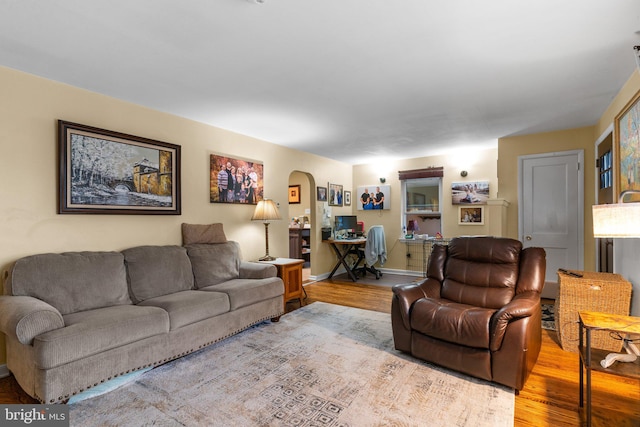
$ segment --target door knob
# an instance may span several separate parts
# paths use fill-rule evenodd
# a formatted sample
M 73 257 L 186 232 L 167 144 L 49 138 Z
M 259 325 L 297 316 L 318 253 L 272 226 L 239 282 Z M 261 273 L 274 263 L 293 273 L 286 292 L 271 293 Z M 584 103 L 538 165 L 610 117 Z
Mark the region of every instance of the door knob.
M 525 235 L 525 239 L 528 241 L 531 241 L 532 239 L 531 235 L 527 235 L 526 237 Z

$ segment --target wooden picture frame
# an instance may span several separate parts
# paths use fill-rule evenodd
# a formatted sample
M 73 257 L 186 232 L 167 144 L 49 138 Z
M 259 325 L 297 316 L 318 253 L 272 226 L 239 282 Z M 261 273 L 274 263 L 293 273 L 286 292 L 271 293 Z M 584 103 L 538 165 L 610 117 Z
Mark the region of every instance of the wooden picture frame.
M 479 206 L 470 206 L 469 207 L 463 206 L 458 206 L 458 225 L 484 225 L 484 206 Z
M 317 201 L 326 202 L 327 202 L 327 187 L 322 187 L 318 186 L 316 187 L 317 197 Z
M 263 200 L 264 188 L 264 168 L 261 162 L 236 158 L 226 155 L 210 154 L 210 203 L 246 204 L 255 205 L 261 200 Z
M 177 145 L 66 121 L 58 120 L 58 214 L 146 214 L 181 215 L 180 153 L 181 147 Z
M 640 153 L 637 149 L 640 145 L 640 90 L 632 98 L 622 111 L 616 116 L 615 121 L 614 165 L 618 169 L 613 171 L 617 176 L 614 188 L 614 203 L 618 201 L 618 197 L 623 191 L 630 190 L 640 190 Z M 624 200 L 627 202 L 634 201 L 640 201 L 640 197 L 634 194 Z
M 343 206 L 343 185 L 328 183 L 328 202 L 329 206 Z
M 300 192 L 301 190 L 301 186 L 299 185 L 289 185 L 288 200 L 289 204 L 300 204 L 300 200 L 301 196 Z
M 351 191 L 344 191 L 344 206 L 351 206 Z

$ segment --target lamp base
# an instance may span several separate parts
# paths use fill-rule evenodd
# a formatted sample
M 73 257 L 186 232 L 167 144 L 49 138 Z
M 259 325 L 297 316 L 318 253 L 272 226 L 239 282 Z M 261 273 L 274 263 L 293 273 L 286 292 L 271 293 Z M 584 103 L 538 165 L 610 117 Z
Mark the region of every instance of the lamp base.
M 266 256 L 259 258 L 259 261 L 273 261 L 277 258 L 268 255 L 264 255 Z

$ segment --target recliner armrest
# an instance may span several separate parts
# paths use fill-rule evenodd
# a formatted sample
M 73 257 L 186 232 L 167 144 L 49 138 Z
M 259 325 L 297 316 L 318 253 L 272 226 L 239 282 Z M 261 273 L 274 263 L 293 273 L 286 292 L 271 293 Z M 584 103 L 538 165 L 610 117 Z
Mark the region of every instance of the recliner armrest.
M 64 320 L 60 312 L 55 308 L 49 304 L 36 298 L 28 296 L 9 296 L 5 295 L 0 297 L 0 331 L 8 335 L 15 337 L 20 343 L 27 345 L 31 345 L 35 337 L 43 333 L 53 330 L 61 328 L 65 326 Z
M 510 302 L 495 313 L 491 321 L 490 329 L 491 333 L 490 351 L 497 351 L 501 346 L 509 322 L 522 318 L 531 316 L 535 314 L 536 310 L 540 310 L 540 296 L 538 292 L 532 291 L 517 294 Z
M 239 269 L 239 278 L 244 279 L 261 279 L 273 277 L 277 277 L 277 269 L 275 265 L 264 263 L 241 261 Z
M 393 285 L 392 290 L 399 303 L 400 312 L 405 328 L 410 329 L 410 315 L 413 304 L 418 300 L 424 298 L 438 298 L 440 295 L 440 283 L 433 279 L 428 278 L 419 283 Z

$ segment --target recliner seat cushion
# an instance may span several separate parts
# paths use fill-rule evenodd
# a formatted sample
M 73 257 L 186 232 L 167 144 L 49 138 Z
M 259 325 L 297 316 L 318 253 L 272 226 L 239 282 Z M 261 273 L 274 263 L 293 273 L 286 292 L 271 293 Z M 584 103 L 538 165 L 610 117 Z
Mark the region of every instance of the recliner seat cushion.
M 30 296 L 44 301 L 57 309 L 62 315 L 105 307 L 127 304 L 131 304 L 127 287 L 126 274 L 123 255 L 117 252 L 69 252 L 58 254 L 39 254 L 19 259 L 12 268 L 10 288 L 13 296 Z
M 169 317 L 166 311 L 156 307 L 143 307 L 132 305 L 120 305 L 75 313 L 64 316 L 65 327 L 39 335 L 34 340 L 34 348 L 36 356 L 36 363 L 39 369 L 49 369 L 105 351 L 160 334 L 165 334 L 169 332 Z
M 448 342 L 481 349 L 489 349 L 490 339 L 489 327 L 491 318 L 496 310 L 462 304 L 443 299 L 430 299 L 425 298 L 415 301 L 411 314 L 411 328 L 427 336 Z
M 193 289 L 193 275 L 191 263 L 184 247 L 177 246 L 141 246 L 123 250 L 127 271 L 127 279 L 131 295 L 135 303 L 160 296 L 182 291 Z
M 261 279 L 237 279 L 231 280 L 215 285 L 200 289 L 204 291 L 223 292 L 229 295 L 231 310 L 235 310 L 239 308 L 247 306 L 266 300 L 283 295 L 284 291 L 283 283 L 281 279 L 276 277 Z
M 138 304 L 141 306 L 150 306 L 159 307 L 167 311 L 170 321 L 170 329 L 174 330 L 186 325 L 210 318 L 229 311 L 230 307 L 229 298 L 227 294 L 220 292 L 206 292 L 194 290 L 188 290 L 153 298 L 148 299 Z

